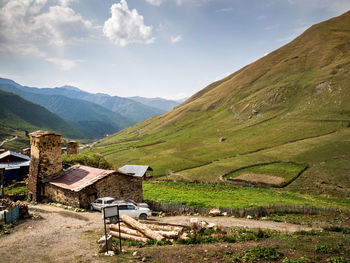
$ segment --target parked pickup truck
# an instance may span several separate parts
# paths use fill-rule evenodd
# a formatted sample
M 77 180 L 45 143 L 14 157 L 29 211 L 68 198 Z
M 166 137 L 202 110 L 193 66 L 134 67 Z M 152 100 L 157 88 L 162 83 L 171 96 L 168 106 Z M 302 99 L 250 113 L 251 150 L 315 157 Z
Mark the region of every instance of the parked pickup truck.
M 120 216 L 125 214 L 130 216 L 130 217 L 143 219 L 147 219 L 148 216 L 151 216 L 152 213 L 147 204 L 143 203 L 138 204 L 131 200 L 115 200 L 114 198 L 110 197 L 102 197 L 104 198 L 99 198 L 90 204 L 90 209 L 93 210 L 97 210 L 102 211 L 103 207 L 114 205 L 118 205 L 119 207 Z M 146 206 L 148 207 L 143 207 Z

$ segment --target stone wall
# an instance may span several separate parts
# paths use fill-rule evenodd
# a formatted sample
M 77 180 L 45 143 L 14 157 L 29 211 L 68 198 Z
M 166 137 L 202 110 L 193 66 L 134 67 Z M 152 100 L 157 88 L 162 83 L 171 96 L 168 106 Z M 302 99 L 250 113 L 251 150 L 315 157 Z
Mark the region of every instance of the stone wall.
M 45 196 L 50 200 L 59 203 L 75 207 L 80 207 L 79 192 L 75 192 L 70 190 L 61 188 L 48 183 L 45 184 L 45 190 L 44 188 Z
M 135 178 L 131 176 L 116 173 L 108 176 L 100 180 L 91 186 L 87 187 L 80 191 L 80 205 L 83 207 L 88 207 L 91 201 L 91 197 L 88 197 L 95 193 L 97 198 L 106 197 L 112 197 L 116 199 L 131 199 L 137 202 L 142 202 L 143 198 L 142 189 L 142 178 Z
M 34 201 L 38 201 L 43 193 L 43 182 L 48 181 L 56 176 L 62 172 L 62 164 L 61 141 L 61 135 L 52 132 L 42 131 L 38 131 L 30 134 L 31 154 L 31 160 L 29 172 L 28 185 L 28 199 Z
M 71 155 L 78 154 L 79 144 L 77 141 L 69 141 L 67 144 L 67 155 Z

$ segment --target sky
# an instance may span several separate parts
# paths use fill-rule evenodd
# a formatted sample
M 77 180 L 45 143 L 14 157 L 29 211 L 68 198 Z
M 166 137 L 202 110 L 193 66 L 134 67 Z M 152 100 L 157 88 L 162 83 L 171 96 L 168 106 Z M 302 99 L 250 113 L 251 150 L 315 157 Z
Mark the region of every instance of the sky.
M 65 85 L 71 85 L 92 93 L 103 93 L 124 97 L 136 96 L 178 99 L 189 97 L 209 84 L 230 74 L 287 43 L 314 24 L 344 13 L 350 9 L 350 0 L 113 0 L 0 0 L 0 77 L 9 78 L 23 85 L 39 87 L 57 87 Z

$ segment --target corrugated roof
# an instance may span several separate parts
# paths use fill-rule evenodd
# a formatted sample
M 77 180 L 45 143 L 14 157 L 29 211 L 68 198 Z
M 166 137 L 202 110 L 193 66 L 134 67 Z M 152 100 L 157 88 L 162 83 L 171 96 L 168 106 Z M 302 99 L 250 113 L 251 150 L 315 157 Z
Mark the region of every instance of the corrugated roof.
M 24 161 L 22 162 L 18 162 L 4 163 L 0 163 L 0 169 L 7 168 L 18 168 L 24 166 L 28 166 L 30 165 L 30 161 Z
M 49 183 L 56 186 L 73 191 L 77 192 L 88 186 L 109 175 L 116 172 L 113 170 L 106 170 L 85 166 L 79 165 L 75 165 L 64 172 L 63 175 L 55 179 Z
M 123 173 L 131 175 L 135 177 L 143 177 L 147 171 L 148 170 L 152 171 L 152 168 L 148 166 L 138 165 L 126 165 L 120 168 L 119 167 L 119 171 L 123 172 Z
M 27 156 L 22 154 L 10 151 L 7 151 L 1 154 L 0 155 L 0 161 L 1 163 L 1 159 L 5 158 L 6 157 L 11 156 L 11 155 L 22 159 L 25 160 L 29 161 L 30 159 L 31 158 Z

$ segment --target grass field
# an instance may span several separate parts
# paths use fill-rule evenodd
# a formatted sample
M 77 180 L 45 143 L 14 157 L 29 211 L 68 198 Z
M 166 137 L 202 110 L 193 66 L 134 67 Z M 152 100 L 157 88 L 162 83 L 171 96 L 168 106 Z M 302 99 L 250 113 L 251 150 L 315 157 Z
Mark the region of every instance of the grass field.
M 269 189 L 265 189 L 246 187 L 240 187 L 219 185 L 207 184 L 200 184 L 173 182 L 143 182 L 144 200 L 152 200 L 160 202 L 171 203 L 186 204 L 184 205 L 212 208 L 217 207 L 224 207 L 243 208 L 263 206 L 274 205 L 301 205 L 318 207 L 323 208 L 337 208 L 350 210 L 350 200 L 343 198 L 329 198 L 309 195 Z
M 248 181 L 253 182 L 259 182 L 259 176 L 263 178 L 265 176 L 272 178 L 270 183 L 265 180 L 265 184 L 266 183 L 279 186 L 287 183 L 294 179 L 303 171 L 308 167 L 304 164 L 299 164 L 291 162 L 278 162 L 276 163 L 264 164 L 252 166 L 240 169 L 226 175 L 225 178 L 230 179 L 238 179 L 242 180 L 249 179 Z M 274 178 L 278 179 L 282 183 L 274 183 Z M 250 175 L 248 176 L 244 177 L 246 175 Z

